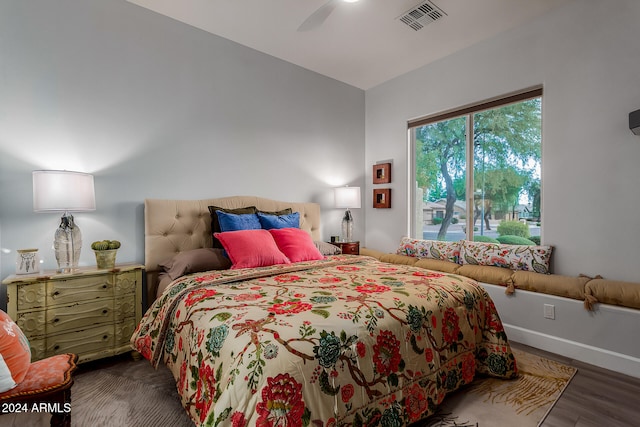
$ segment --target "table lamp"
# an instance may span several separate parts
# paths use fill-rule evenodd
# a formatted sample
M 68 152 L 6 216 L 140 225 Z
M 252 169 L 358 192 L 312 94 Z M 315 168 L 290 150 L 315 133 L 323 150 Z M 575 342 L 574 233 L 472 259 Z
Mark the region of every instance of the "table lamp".
M 342 239 L 346 242 L 351 242 L 353 233 L 353 218 L 350 209 L 355 208 L 360 208 L 361 204 L 360 187 L 353 187 L 345 186 L 335 188 L 335 208 L 346 208 L 346 210 L 342 222 Z
M 49 170 L 40 170 L 32 172 L 33 180 L 33 207 L 35 212 L 63 212 L 59 228 L 55 231 L 54 244 L 54 249 L 58 267 L 58 272 L 71 272 L 78 267 L 82 243 L 81 232 L 70 212 L 95 211 L 94 179 L 92 175 L 85 173 L 69 171 Z

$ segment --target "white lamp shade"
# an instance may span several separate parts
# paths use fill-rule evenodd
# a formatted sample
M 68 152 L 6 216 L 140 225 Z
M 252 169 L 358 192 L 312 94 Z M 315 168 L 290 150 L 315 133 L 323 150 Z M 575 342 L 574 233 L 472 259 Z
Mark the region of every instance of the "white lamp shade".
M 360 208 L 361 204 L 360 187 L 350 187 L 347 186 L 335 188 L 335 208 Z
M 88 211 L 92 211 L 96 209 L 95 201 L 94 182 L 93 175 L 85 173 L 68 171 L 59 171 L 47 170 L 45 171 L 33 171 L 33 207 L 35 212 Z

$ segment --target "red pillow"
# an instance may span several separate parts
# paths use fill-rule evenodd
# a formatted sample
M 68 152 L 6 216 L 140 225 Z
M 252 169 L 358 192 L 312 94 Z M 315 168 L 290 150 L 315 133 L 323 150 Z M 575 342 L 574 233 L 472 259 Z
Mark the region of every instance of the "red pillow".
M 231 269 L 249 268 L 267 266 L 278 264 L 290 264 L 291 262 L 278 248 L 274 240 L 269 231 L 261 229 L 255 229 L 253 230 L 244 230 L 216 233 L 213 235 L 220 241 L 228 255 L 232 263 Z
M 0 310 L 0 392 L 10 390 L 23 380 L 30 366 L 31 354 L 28 340 L 18 326 L 4 311 Z
M 272 229 L 268 230 L 273 237 L 279 250 L 292 262 L 296 262 L 325 259 L 323 255 L 317 248 L 310 235 L 304 230 L 297 228 L 283 228 L 281 229 Z

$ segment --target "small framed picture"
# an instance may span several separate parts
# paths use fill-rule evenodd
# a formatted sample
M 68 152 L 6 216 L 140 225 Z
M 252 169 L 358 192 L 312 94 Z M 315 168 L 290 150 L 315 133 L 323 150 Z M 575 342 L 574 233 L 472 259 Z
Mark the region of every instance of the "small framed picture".
M 373 189 L 373 208 L 391 208 L 391 189 Z
M 391 163 L 382 163 L 373 165 L 373 184 L 391 183 Z

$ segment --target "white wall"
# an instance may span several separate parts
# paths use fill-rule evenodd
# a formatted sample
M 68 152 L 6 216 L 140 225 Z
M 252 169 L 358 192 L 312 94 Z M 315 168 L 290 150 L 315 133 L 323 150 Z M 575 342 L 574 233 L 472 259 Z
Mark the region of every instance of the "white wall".
M 364 95 L 363 91 L 207 33 L 120 0 L 3 0 L 0 4 L 0 191 L 1 260 L 0 279 L 14 272 L 15 249 L 38 247 L 47 269 L 57 266 L 51 245 L 60 215 L 32 213 L 31 171 L 38 169 L 68 169 L 93 173 L 95 177 L 97 211 L 74 215 L 85 237 L 81 265 L 96 264 L 88 244 L 97 239 L 118 239 L 123 242 L 117 261 L 143 262 L 143 202 L 145 198 L 197 199 L 233 195 L 254 195 L 282 200 L 319 202 L 323 210 L 323 237 L 339 234 L 342 211 L 333 208 L 333 187 L 344 184 L 364 186 Z M 364 209 L 355 210 L 356 236 L 364 237 Z M 4 288 L 0 300 L 4 304 Z
M 577 0 L 524 26 L 513 30 L 371 89 L 366 93 L 367 247 L 394 252 L 400 239 L 408 230 L 408 186 L 406 181 L 408 165 L 406 121 L 410 119 L 427 115 L 543 83 L 543 138 L 542 169 L 543 243 L 555 246 L 553 258 L 555 272 L 568 275 L 601 275 L 606 278 L 631 281 L 639 281 L 640 227 L 637 216 L 640 211 L 640 137 L 632 135 L 628 127 L 628 113 L 640 108 L 640 3 L 636 0 Z M 371 209 L 371 166 L 379 159 L 394 159 L 393 205 L 391 210 Z

